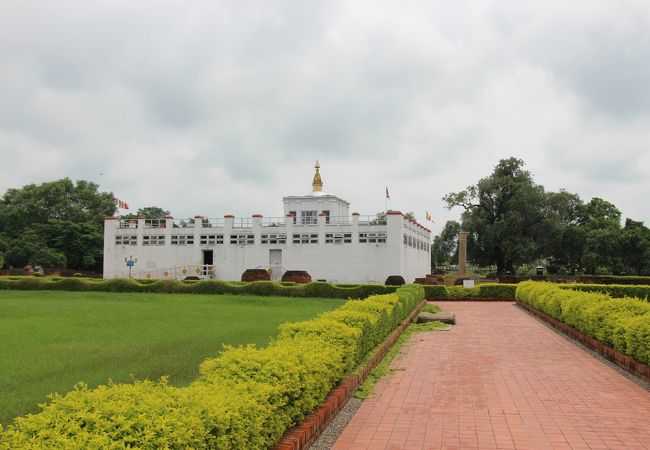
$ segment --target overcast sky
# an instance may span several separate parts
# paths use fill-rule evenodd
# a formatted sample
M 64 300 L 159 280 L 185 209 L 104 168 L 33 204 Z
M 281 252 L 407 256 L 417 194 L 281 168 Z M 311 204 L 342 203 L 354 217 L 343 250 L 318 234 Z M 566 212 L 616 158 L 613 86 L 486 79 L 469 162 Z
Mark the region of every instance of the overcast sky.
M 601 197 L 617 205 L 625 216 L 650 222 L 650 1 L 646 0 L 442 1 L 239 1 L 0 0 L 0 195 L 5 189 L 67 177 L 94 181 L 136 209 L 150 204 L 163 207 L 179 218 L 200 214 L 220 218 L 223 214 L 281 216 L 283 196 L 310 192 L 314 160 L 320 160 L 325 191 L 350 201 L 352 210 L 371 215 L 385 208 L 385 186 L 391 193 L 389 208 L 414 212 L 422 223 L 427 209 L 438 222 L 430 228 L 437 233 L 447 219 L 458 219 L 461 210 L 446 211 L 441 197 L 487 177 L 500 159 L 515 156 L 524 160 L 535 181 L 551 192 L 563 188 L 584 198 Z

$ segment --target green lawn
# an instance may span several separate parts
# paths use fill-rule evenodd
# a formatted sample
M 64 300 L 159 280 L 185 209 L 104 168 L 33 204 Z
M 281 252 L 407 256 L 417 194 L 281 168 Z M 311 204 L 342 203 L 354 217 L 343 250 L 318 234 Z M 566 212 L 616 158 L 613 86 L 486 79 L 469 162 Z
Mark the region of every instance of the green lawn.
M 224 343 L 233 345 L 253 343 L 263 347 L 277 334 L 280 323 L 307 319 L 342 305 L 344 300 L 330 299 L 264 297 L 219 295 L 124 294 L 93 292 L 22 291 L 0 291 L 0 423 L 7 424 L 13 417 L 38 410 L 36 404 L 46 401 L 46 395 L 53 392 L 66 393 L 79 380 L 94 386 L 110 379 L 119 382 L 145 378 L 155 379 L 168 374 L 173 385 L 184 385 L 197 378 L 199 363 L 208 356 L 216 355 Z

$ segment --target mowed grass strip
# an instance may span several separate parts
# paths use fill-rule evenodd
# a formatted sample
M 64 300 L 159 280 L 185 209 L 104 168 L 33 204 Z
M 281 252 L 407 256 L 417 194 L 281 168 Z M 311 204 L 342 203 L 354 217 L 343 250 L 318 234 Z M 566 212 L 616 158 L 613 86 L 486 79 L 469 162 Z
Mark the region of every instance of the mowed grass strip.
M 45 401 L 47 395 L 54 392 L 65 393 L 77 382 L 83 381 L 92 386 L 105 383 L 110 379 L 116 382 L 127 382 L 133 379 L 155 379 L 168 374 L 173 385 L 185 385 L 197 377 L 199 363 L 207 357 L 218 353 L 223 344 L 254 344 L 264 347 L 278 332 L 278 325 L 284 322 L 305 320 L 342 305 L 345 300 L 316 298 L 294 298 L 218 295 L 127 294 L 91 292 L 17 291 L 0 291 L 0 423 L 7 424 L 14 417 L 39 410 L 36 405 Z

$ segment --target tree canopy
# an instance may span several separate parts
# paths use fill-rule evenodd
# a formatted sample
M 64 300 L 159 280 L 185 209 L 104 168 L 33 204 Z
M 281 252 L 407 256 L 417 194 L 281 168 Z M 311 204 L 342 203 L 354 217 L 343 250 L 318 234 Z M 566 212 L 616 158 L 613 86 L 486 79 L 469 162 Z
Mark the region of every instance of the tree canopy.
M 0 199 L 0 254 L 6 265 L 21 267 L 27 264 L 40 265 L 48 267 L 64 267 L 87 270 L 100 270 L 102 265 L 103 239 L 103 222 L 105 217 L 115 213 L 117 201 L 112 193 L 100 192 L 97 184 L 82 180 L 74 182 L 67 177 L 59 180 L 40 184 L 30 184 L 18 189 L 9 189 Z
M 447 221 L 440 235 L 434 237 L 432 245 L 432 267 L 437 267 L 439 266 L 458 263 L 458 234 L 461 230 L 461 224 L 456 221 Z
M 499 161 L 492 175 L 482 179 L 477 184 L 457 193 L 451 193 L 444 197 L 449 207 L 460 206 L 465 209 L 462 218 L 463 227 L 472 233 L 474 256 L 480 264 L 496 264 L 498 272 L 514 271 L 514 266 L 537 257 L 540 253 L 539 240 L 541 229 L 540 223 L 544 198 L 544 189 L 533 182 L 530 172 L 523 170 L 524 161 L 514 158 Z
M 140 216 L 144 217 L 147 219 L 163 219 L 165 216 L 170 214 L 170 212 L 160 207 L 154 206 L 143 207 L 138 209 L 135 215 L 122 216 L 125 218 L 134 218 Z
M 524 161 L 514 158 L 500 160 L 491 175 L 462 191 L 443 196 L 448 208 L 459 207 L 463 208 L 460 227 L 469 233 L 468 252 L 471 260 L 480 265 L 496 265 L 498 273 L 513 272 L 517 266 L 544 261 L 552 272 L 562 267 L 569 272 L 583 271 L 591 274 L 604 270 L 614 273 L 644 274 L 650 272 L 650 230 L 641 223 L 627 218 L 625 227 L 621 228 L 621 212 L 612 204 L 601 198 L 593 198 L 585 204 L 578 195 L 562 190 L 558 192 L 546 192 L 542 186 L 535 184 L 530 173 L 524 169 Z M 450 221 L 440 235 L 435 238 L 432 252 L 439 252 L 441 248 L 449 253 L 450 234 L 458 222 Z M 434 253 L 431 258 L 436 261 L 443 255 Z

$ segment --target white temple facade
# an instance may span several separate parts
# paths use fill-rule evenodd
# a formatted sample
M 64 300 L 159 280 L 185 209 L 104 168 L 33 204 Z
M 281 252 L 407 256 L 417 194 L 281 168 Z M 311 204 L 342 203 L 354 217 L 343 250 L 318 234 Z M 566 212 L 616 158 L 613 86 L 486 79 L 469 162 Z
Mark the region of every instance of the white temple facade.
M 262 268 L 268 270 L 273 280 L 280 280 L 285 270 L 305 270 L 313 279 L 341 283 L 383 283 L 389 275 L 401 275 L 409 283 L 430 273 L 430 230 L 398 211 L 388 211 L 384 217 L 364 216 L 354 212 L 350 215 L 348 202 L 336 196 L 322 192 L 322 182 L 317 161 L 311 192 L 306 195 L 284 197 L 284 217 L 264 217 L 256 213 L 249 218 L 238 218 L 232 215 L 215 218 L 195 216 L 194 220 L 177 220 L 170 216 L 157 220 L 141 218 L 126 220 L 116 217 L 108 217 L 105 221 L 104 250 L 104 278 L 184 278 L 188 276 L 231 281 L 239 280 L 246 269 Z

